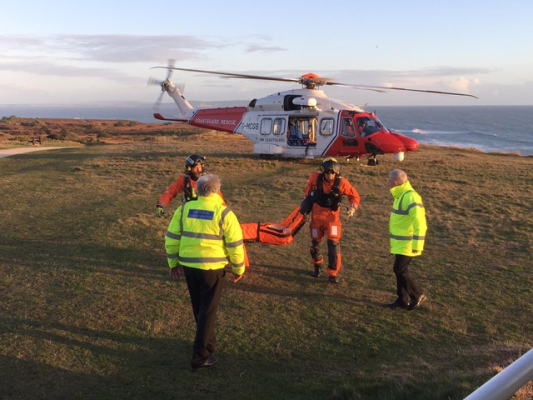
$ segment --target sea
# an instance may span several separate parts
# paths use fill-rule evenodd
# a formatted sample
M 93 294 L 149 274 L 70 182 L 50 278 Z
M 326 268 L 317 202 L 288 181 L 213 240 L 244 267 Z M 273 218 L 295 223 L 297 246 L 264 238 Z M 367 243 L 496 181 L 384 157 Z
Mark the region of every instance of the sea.
M 379 119 L 387 128 L 412 138 L 423 144 L 472 148 L 486 152 L 511 153 L 524 156 L 533 155 L 533 106 L 385 106 L 366 108 L 367 111 L 375 111 Z M 137 104 L 124 106 L 110 105 L 86 106 L 0 105 L 0 118 L 14 115 L 26 118 L 56 118 L 77 119 L 130 120 L 145 123 L 162 123 L 153 118 L 152 105 Z M 160 111 L 164 116 L 176 116 L 175 106 L 171 104 L 163 104 Z

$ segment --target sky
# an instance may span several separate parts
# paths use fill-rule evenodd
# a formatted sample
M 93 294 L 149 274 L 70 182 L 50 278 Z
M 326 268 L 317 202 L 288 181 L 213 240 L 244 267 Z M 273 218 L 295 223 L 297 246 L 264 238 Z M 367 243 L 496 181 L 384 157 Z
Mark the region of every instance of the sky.
M 165 66 L 172 58 L 176 67 L 292 78 L 311 72 L 342 83 L 471 93 L 480 99 L 464 97 L 391 91 L 384 93 L 348 88 L 326 87 L 327 96 L 357 105 L 533 105 L 533 1 L 529 0 L 451 0 L 444 2 L 421 0 L 398 1 L 394 0 L 269 1 L 161 0 L 93 0 L 89 2 L 75 2 L 71 0 L 0 0 L 0 105 L 15 104 L 58 105 L 154 103 L 160 94 L 160 88 L 146 84 L 150 77 L 164 79 L 168 73 L 163 69 L 150 69 L 155 66 Z M 172 74 L 172 81 L 184 88 L 184 96 L 191 101 L 246 101 L 281 91 L 299 88 L 297 83 L 232 79 L 222 79 L 218 76 L 177 71 Z

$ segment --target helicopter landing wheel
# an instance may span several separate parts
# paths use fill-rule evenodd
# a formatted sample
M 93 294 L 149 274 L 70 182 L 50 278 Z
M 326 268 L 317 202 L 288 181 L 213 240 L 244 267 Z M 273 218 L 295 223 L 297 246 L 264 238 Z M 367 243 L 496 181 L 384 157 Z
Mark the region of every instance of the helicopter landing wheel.
M 379 164 L 379 160 L 377 160 L 376 155 L 375 155 L 368 157 L 368 165 L 371 166 L 377 166 Z

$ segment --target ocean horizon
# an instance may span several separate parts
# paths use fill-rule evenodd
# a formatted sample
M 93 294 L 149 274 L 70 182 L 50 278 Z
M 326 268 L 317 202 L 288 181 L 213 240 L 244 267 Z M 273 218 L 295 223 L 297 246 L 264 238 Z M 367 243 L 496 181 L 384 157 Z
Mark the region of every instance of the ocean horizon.
M 472 148 L 486 152 L 497 152 L 514 153 L 525 156 L 533 154 L 533 106 L 376 106 L 366 107 L 366 111 L 375 111 L 379 119 L 387 128 L 412 138 L 423 144 Z M 23 118 L 46 118 L 112 120 L 128 120 L 146 123 L 165 123 L 154 118 L 151 104 L 132 103 L 121 105 L 111 104 L 93 105 L 0 105 L 0 118 L 14 115 Z M 161 105 L 159 112 L 168 117 L 177 116 L 177 107 L 169 102 Z M 228 106 L 227 102 L 212 104 L 190 102 L 196 107 L 215 107 Z M 247 104 L 243 102 L 233 102 L 230 106 Z

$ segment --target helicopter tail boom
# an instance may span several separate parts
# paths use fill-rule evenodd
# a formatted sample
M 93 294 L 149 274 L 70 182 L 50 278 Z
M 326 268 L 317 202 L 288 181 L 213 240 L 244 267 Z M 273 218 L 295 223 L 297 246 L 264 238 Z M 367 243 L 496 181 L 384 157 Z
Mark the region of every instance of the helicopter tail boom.
M 226 107 L 228 108 L 223 108 L 201 109 L 196 112 L 189 122 L 191 125 L 211 129 L 228 132 L 235 132 L 235 131 L 243 119 L 248 109 L 245 107 Z

